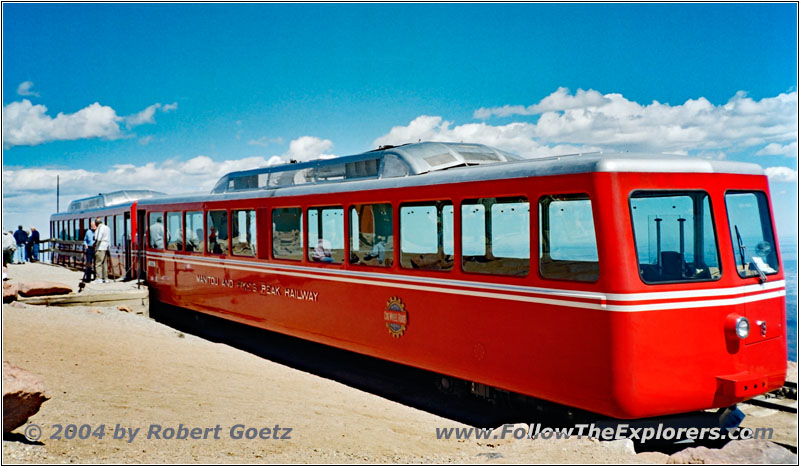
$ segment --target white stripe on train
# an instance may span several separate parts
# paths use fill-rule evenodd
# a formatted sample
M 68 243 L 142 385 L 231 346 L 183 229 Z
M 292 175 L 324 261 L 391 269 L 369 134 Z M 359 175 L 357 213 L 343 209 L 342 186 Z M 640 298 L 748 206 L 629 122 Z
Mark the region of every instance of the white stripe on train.
M 267 265 L 255 262 L 202 257 L 189 257 L 148 252 L 148 256 L 171 262 L 291 276 L 358 284 L 489 298 L 581 308 L 623 312 L 630 312 L 724 306 L 748 303 L 785 296 L 785 281 L 777 281 L 769 283 L 721 289 L 715 289 L 663 292 L 620 294 L 605 294 L 593 292 L 559 290 L 497 284 L 488 285 L 454 280 L 441 280 L 425 277 L 424 282 L 414 276 L 400 276 L 349 271 L 334 271 L 318 268 Z M 595 299 L 597 303 L 555 299 L 469 290 L 434 287 L 423 284 L 430 282 L 463 287 L 554 295 L 569 298 Z M 605 301 L 639 301 L 678 298 L 698 298 L 724 295 L 742 295 L 737 297 L 709 300 L 699 300 L 632 305 L 608 305 Z M 396 282 L 399 280 L 416 282 L 411 284 Z M 781 289 L 768 293 L 756 293 L 775 289 Z M 360 279 L 359 276 L 376 279 Z M 339 277 L 343 275 L 356 277 Z

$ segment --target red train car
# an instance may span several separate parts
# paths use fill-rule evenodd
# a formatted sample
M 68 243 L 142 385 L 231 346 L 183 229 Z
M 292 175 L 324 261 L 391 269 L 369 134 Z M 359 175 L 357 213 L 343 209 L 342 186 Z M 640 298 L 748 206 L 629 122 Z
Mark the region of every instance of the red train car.
M 767 179 L 757 165 L 674 157 L 594 154 L 527 160 L 481 145 L 446 143 L 418 143 L 334 159 L 233 173 L 222 178 L 211 194 L 144 199 L 136 206 L 142 272 L 151 288 L 151 299 L 489 386 L 619 418 L 639 418 L 728 406 L 782 386 L 786 369 L 785 281 L 773 225 Z
M 149 190 L 121 190 L 72 201 L 66 212 L 53 214 L 50 219 L 50 230 L 51 238 L 62 240 L 83 241 L 92 221 L 99 217 L 109 226 L 112 240 L 109 250 L 109 277 L 132 278 L 136 269 L 136 258 L 130 253 L 139 247 L 131 244 L 137 227 L 135 214 L 137 200 L 165 194 Z M 73 255 L 66 254 L 57 249 L 53 254 L 53 263 L 70 265 L 82 263 Z M 82 247 L 70 249 L 71 253 L 83 251 Z

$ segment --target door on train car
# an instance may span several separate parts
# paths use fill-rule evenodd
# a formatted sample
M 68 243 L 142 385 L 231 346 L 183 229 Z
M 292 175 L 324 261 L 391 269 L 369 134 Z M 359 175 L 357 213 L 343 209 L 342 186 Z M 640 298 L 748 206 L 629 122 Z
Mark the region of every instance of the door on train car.
M 137 210 L 136 234 L 137 238 L 136 243 L 137 246 L 136 251 L 136 269 L 137 271 L 136 275 L 139 280 L 145 280 L 146 278 L 145 240 L 146 212 L 145 210 Z

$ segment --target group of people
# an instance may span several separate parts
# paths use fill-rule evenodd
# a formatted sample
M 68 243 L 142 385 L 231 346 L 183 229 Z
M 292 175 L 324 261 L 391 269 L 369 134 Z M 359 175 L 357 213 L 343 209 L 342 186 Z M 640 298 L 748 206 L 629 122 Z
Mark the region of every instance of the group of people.
M 24 230 L 22 225 L 19 225 L 18 230 L 5 232 L 3 234 L 3 266 L 10 263 L 17 264 L 23 264 L 29 262 L 39 262 L 39 246 L 40 236 L 38 230 L 34 227 L 30 227 L 30 233 Z
M 99 217 L 90 223 L 90 229 L 87 230 L 84 239 L 84 243 L 86 254 L 86 266 L 83 279 L 83 282 L 90 282 L 98 278 L 104 283 L 108 282 L 108 257 L 111 239 L 110 236 L 110 228 L 102 222 L 102 218 Z

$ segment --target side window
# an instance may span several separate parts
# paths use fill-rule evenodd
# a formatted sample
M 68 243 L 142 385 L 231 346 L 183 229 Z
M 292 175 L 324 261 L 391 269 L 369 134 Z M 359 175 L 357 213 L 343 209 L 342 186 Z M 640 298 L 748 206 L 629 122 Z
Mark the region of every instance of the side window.
M 525 197 L 517 198 L 486 198 L 464 201 L 461 206 L 462 220 L 462 266 L 463 272 L 520 276 L 527 276 L 530 266 L 530 222 L 529 203 Z
M 540 198 L 539 203 L 540 249 L 540 261 L 539 268 L 541 277 L 551 279 L 594 282 L 599 278 L 599 263 L 591 202 L 587 194 L 571 194 L 569 195 L 551 195 Z
M 186 252 L 203 252 L 203 215 L 201 211 L 190 211 L 185 213 L 185 225 L 186 247 Z
M 752 277 L 759 276 L 759 270 L 766 275 L 775 274 L 779 269 L 777 253 L 767 197 L 763 192 L 730 192 L 725 195 L 729 225 L 737 270 L 740 277 Z
M 640 276 L 645 283 L 683 282 L 716 280 L 721 276 L 720 265 L 712 213 L 708 194 L 704 192 L 690 192 L 640 191 L 632 194 L 630 200 L 631 211 Z
M 148 216 L 148 224 L 149 222 L 148 235 L 149 239 L 148 244 L 150 248 L 164 249 L 164 239 L 163 212 L 151 212 Z
M 124 226 L 124 215 L 114 215 L 115 227 L 115 240 L 114 244 L 120 246 L 124 246 L 124 235 L 125 231 Z
M 339 207 L 316 207 L 307 209 L 308 219 L 308 259 L 313 262 L 341 264 L 344 258 L 344 236 L 343 209 Z
M 401 266 L 405 268 L 431 270 L 452 271 L 454 263 L 454 224 L 454 211 L 452 201 L 434 201 L 422 203 L 406 204 L 400 206 L 400 245 L 401 253 L 400 258 Z
M 167 218 L 167 240 L 166 244 L 168 250 L 178 251 L 182 251 L 183 247 L 182 217 L 180 212 L 169 212 L 166 214 Z
M 394 239 L 393 234 L 393 212 L 391 204 L 368 204 L 354 205 L 350 207 L 349 218 L 350 264 L 384 267 L 391 267 L 394 261 L 393 252 Z
M 227 211 L 223 210 L 216 211 L 207 211 L 207 229 L 206 233 L 207 245 L 206 251 L 211 254 L 220 255 L 224 255 L 228 253 L 228 218 Z
M 272 224 L 273 228 L 272 237 L 273 258 L 277 259 L 302 260 L 303 254 L 302 211 L 299 207 L 297 208 L 277 208 L 272 210 Z
M 231 214 L 232 218 L 232 255 L 256 257 L 256 210 L 233 210 Z

